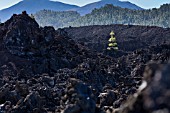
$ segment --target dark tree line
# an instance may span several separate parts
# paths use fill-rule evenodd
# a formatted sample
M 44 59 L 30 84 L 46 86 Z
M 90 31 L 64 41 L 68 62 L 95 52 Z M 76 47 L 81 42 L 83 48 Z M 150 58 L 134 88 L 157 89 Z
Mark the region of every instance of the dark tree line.
M 80 18 L 80 14 L 74 11 L 62 11 L 62 12 L 47 10 L 42 10 L 40 11 L 35 14 L 34 15 L 36 20 L 39 24 L 41 26 L 54 26 L 55 28 L 66 27 L 72 22 L 78 18 Z
M 162 5 L 159 9 L 155 8 L 147 10 L 133 10 L 125 8 L 116 7 L 112 5 L 109 4 L 99 9 L 94 9 L 91 13 L 84 16 L 79 16 L 81 15 L 76 12 L 72 11 L 61 12 L 57 12 L 48 10 L 44 10 L 40 11 L 35 14 L 36 19 L 41 26 L 43 26 L 50 25 L 56 27 L 54 28 L 73 26 L 77 27 L 80 26 L 97 25 L 101 25 L 120 24 L 127 24 L 136 25 L 155 26 L 166 27 L 170 27 L 170 4 L 166 4 Z

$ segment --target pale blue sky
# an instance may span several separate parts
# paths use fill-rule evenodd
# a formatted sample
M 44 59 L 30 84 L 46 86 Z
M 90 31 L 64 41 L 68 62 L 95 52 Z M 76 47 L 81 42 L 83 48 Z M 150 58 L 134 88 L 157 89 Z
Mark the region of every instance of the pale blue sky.
M 146 9 L 150 8 L 154 8 L 157 7 L 157 8 L 161 5 L 166 3 L 170 3 L 170 0 L 120 0 L 123 1 L 129 1 L 141 7 Z M 55 0 L 53 1 L 58 1 L 70 4 L 74 4 L 76 5 L 83 6 L 83 5 L 97 1 L 101 1 L 99 0 Z M 4 8 L 10 7 L 11 6 L 19 2 L 19 1 L 23 1 L 21 0 L 0 0 L 0 10 Z

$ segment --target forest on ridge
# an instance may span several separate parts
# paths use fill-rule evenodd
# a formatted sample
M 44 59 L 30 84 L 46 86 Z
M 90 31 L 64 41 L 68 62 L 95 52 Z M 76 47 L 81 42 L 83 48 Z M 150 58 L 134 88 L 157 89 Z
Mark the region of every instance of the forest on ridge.
M 84 16 L 80 16 L 80 14 L 75 11 L 64 11 L 60 12 L 48 10 L 42 10 L 34 14 L 35 16 L 36 21 L 41 25 L 39 26 L 53 26 L 56 28 L 60 28 L 72 26 L 73 27 L 85 26 L 94 25 L 106 25 L 117 24 L 134 25 L 153 26 L 165 27 L 166 28 L 170 27 L 170 14 L 169 12 L 170 8 L 170 4 L 166 4 L 162 5 L 159 9 L 155 8 L 146 10 L 134 10 L 125 8 L 117 7 L 114 6 L 110 4 L 107 4 L 107 5 L 99 9 L 94 9 L 91 14 L 87 14 Z

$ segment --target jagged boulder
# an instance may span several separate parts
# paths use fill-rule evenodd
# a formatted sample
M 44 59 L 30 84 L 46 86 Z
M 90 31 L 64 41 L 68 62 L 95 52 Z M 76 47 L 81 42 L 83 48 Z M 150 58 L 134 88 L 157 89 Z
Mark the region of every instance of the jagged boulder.
M 34 51 L 36 51 L 37 46 L 41 43 L 43 37 L 41 36 L 39 26 L 34 19 L 27 17 L 29 16 L 25 13 L 21 14 L 23 15 L 13 15 L 11 18 L 11 19 L 4 23 L 4 27 L 6 27 L 7 32 L 5 36 L 4 38 L 3 36 L 5 47 L 13 54 L 15 54 L 20 56 L 23 55 L 30 55 L 35 54 Z
M 93 94 L 92 93 L 90 88 L 89 88 L 84 84 L 82 82 L 75 79 L 71 79 L 69 80 L 71 84 L 70 83 L 70 87 L 69 85 L 67 89 L 67 94 L 65 95 L 66 97 L 64 101 L 66 101 L 67 105 L 67 106 L 63 113 L 81 113 L 86 112 L 91 113 L 95 113 L 96 105 L 95 99 Z

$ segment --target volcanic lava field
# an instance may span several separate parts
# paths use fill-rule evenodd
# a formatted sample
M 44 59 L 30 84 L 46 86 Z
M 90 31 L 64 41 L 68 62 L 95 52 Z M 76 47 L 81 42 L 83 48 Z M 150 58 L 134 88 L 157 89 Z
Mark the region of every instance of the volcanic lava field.
M 30 18 L 28 14 L 24 13 L 18 15 L 14 14 L 11 18 L 4 23 L 0 23 L 0 113 L 170 113 L 170 64 L 169 60 L 170 56 L 170 28 L 164 28 L 153 26 L 112 25 L 103 25 L 76 27 L 60 28 L 56 30 L 52 26 L 40 27 L 34 19 Z M 111 51 L 105 53 L 109 37 L 109 33 L 114 30 L 119 49 L 118 51 Z

